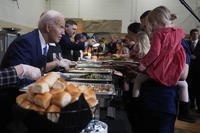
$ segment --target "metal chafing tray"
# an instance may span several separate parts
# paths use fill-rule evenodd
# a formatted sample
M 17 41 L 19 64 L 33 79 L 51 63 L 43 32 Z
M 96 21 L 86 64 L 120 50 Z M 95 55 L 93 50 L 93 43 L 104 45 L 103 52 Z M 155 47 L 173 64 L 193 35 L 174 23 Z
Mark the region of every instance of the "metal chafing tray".
M 113 84 L 109 84 L 99 83 L 87 83 L 83 82 L 85 83 L 81 82 L 70 82 L 79 86 L 84 85 L 89 87 L 90 88 L 94 89 L 97 95 L 116 95 L 116 92 Z
M 100 68 L 76 68 L 72 69 L 69 69 L 69 72 L 72 73 L 112 73 L 113 70 L 112 69 Z
M 100 64 L 94 64 L 90 63 L 92 64 L 82 63 L 81 64 L 77 64 L 77 66 L 75 67 L 80 68 L 100 68 L 104 66 Z
M 82 74 L 81 77 L 78 73 L 64 73 L 65 74 L 61 74 L 61 77 L 68 81 L 84 82 L 112 82 L 112 75 L 108 74 L 102 74 L 94 73 L 90 73 Z M 74 75 L 70 77 L 71 76 L 68 76 L 68 74 Z M 76 76 L 77 74 L 79 75 L 77 76 Z
M 102 63 L 102 61 L 95 61 L 89 60 L 91 61 L 79 61 L 76 63 L 81 64 L 96 64 L 101 65 Z
M 99 107 L 102 108 L 108 107 L 110 102 L 113 97 L 117 95 L 117 91 L 116 91 L 114 86 L 113 84 L 97 83 L 90 83 L 72 82 L 73 83 L 79 85 L 77 86 L 85 85 L 95 90 L 99 104 Z M 107 89 L 104 89 L 105 87 Z M 101 89 L 102 87 L 103 89 Z

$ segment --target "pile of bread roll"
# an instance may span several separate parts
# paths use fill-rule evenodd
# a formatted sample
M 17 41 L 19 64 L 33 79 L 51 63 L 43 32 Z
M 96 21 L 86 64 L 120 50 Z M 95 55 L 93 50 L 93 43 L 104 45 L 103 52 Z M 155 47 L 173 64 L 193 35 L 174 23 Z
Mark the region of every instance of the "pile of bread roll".
M 71 103 L 72 103 L 78 100 L 82 92 L 84 96 L 90 107 L 94 106 L 98 103 L 97 102 L 95 91 L 85 86 L 77 86 L 62 79 L 58 74 L 54 72 L 49 73 L 37 80 L 34 84 L 30 86 L 26 92 L 16 97 L 16 103 L 21 107 L 27 109 L 29 109 L 41 112 L 60 112 L 62 107 L 64 107 Z

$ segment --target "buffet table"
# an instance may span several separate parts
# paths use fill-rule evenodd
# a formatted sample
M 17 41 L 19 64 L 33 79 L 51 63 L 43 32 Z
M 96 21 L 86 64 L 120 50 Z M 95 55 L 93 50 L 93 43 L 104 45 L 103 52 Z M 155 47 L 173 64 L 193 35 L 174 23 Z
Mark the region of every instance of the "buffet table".
M 121 95 L 120 94 L 121 89 L 119 85 L 118 78 L 124 76 L 119 72 L 113 69 L 113 61 L 106 61 L 106 65 L 105 62 L 99 62 L 101 61 L 95 62 L 82 61 L 78 63 L 76 68 L 72 68 L 68 71 L 63 73 L 60 73 L 61 78 L 71 84 L 71 83 L 77 86 L 81 89 L 84 85 L 93 90 L 96 92 L 97 100 L 98 101 L 94 108 L 91 108 L 92 114 L 93 114 L 92 119 L 95 120 L 100 120 L 106 124 L 108 128 L 105 133 L 106 133 L 108 129 L 109 132 L 115 131 L 115 129 L 121 130 L 121 123 L 126 123 L 123 128 L 123 133 L 127 133 L 131 132 L 127 117 L 125 111 L 121 108 L 119 108 L 113 105 L 113 100 L 114 102 L 116 98 L 119 99 Z M 28 88 L 32 88 L 32 84 L 30 85 L 20 89 L 20 91 L 26 92 Z M 34 126 L 31 123 L 29 122 L 30 126 Z M 89 130 L 86 126 L 85 131 Z M 50 125 L 46 125 L 51 127 L 52 126 L 51 122 Z M 53 126 L 52 129 L 56 129 Z M 39 129 L 35 129 L 36 132 Z M 41 119 L 39 116 L 38 120 Z M 90 124 L 89 128 L 92 125 Z M 46 117 L 44 120 L 46 121 Z M 37 118 L 36 116 L 34 119 Z M 37 116 L 37 114 L 34 115 Z M 32 117 L 29 118 L 32 119 Z M 91 123 L 94 124 L 94 122 Z M 117 128 L 120 127 L 120 129 Z

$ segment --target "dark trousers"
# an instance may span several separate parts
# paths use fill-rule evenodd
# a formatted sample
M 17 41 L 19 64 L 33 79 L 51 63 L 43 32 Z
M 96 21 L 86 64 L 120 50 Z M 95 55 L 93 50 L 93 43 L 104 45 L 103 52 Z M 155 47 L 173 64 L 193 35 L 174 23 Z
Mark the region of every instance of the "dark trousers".
M 132 98 L 132 99 L 127 109 L 129 110 L 127 113 L 132 126 L 133 132 L 134 133 L 147 133 L 145 132 L 152 133 L 174 133 L 174 129 L 176 117 L 177 100 L 177 89 L 175 86 L 169 87 L 163 85 L 157 82 L 151 80 L 146 82 L 144 82 L 140 92 L 140 96 L 137 98 Z
M 140 113 L 140 118 L 138 122 L 139 122 L 139 128 L 141 129 L 137 129 L 138 132 L 139 133 L 146 133 L 144 132 L 148 131 L 148 133 L 174 133 L 174 128 L 175 124 L 176 116 L 172 114 L 157 112 L 147 111 Z M 137 133 L 137 132 L 133 132 L 136 133 Z
M 195 100 L 197 105 L 198 110 L 200 110 L 200 89 L 198 88 L 199 84 L 200 71 L 199 68 L 200 65 L 196 65 L 196 64 L 192 62 L 190 66 L 189 73 L 187 80 L 189 89 L 189 94 L 191 107 L 194 108 L 195 106 Z
M 15 99 L 10 96 L 11 95 L 4 94 L 0 94 L 0 103 L 1 107 L 0 112 L 0 132 L 4 133 L 4 131 L 7 126 L 12 120 L 13 119 L 12 112 L 11 108 L 13 104 Z
M 13 118 L 13 113 L 12 108 L 13 104 L 17 103 L 15 102 L 16 100 L 16 96 L 20 94 L 20 92 L 18 92 L 18 90 L 17 86 L 13 87 L 9 87 L 1 88 L 0 93 L 0 103 L 1 107 L 0 112 L 0 133 L 9 133 L 5 131 L 9 124 L 12 122 Z

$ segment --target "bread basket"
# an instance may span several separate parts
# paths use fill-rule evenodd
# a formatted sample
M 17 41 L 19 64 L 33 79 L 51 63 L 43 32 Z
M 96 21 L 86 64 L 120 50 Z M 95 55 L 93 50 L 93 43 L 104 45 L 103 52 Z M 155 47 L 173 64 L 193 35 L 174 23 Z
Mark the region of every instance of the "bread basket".
M 17 121 L 23 122 L 23 123 L 27 128 L 30 133 L 42 132 L 49 133 L 78 133 L 87 126 L 88 123 L 92 120 L 92 116 L 91 109 L 86 101 L 83 96 L 84 95 L 81 95 L 78 101 L 75 102 L 63 108 L 59 113 L 39 112 L 22 108 L 20 106 L 16 105 L 15 110 L 15 117 Z M 48 119 L 47 120 L 48 116 L 53 116 L 55 115 L 59 116 L 59 118 L 57 122 L 52 122 L 52 121 Z

